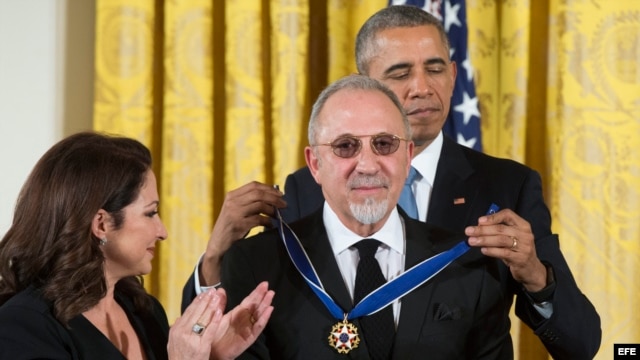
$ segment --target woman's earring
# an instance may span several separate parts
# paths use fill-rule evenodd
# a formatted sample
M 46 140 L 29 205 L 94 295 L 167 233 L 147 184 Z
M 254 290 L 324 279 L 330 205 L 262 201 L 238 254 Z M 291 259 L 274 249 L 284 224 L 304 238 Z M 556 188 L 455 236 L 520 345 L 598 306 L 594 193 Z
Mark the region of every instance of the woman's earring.
M 100 239 L 99 243 L 102 247 L 103 246 L 107 244 L 107 240 L 106 237 L 102 237 L 104 238 Z

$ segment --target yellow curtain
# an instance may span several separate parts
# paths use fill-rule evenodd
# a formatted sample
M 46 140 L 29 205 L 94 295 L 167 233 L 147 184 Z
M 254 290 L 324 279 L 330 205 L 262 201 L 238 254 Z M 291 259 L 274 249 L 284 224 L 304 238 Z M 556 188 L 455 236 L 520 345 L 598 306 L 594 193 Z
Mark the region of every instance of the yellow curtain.
M 636 342 L 640 335 L 638 302 L 640 266 L 640 129 L 640 2 L 633 0 L 606 1 L 562 0 L 524 1 L 467 1 L 471 61 L 476 69 L 477 92 L 482 106 L 482 136 L 486 153 L 523 162 L 542 173 L 546 199 L 552 213 L 554 232 L 560 234 L 561 247 L 580 287 L 593 303 L 601 316 L 603 339 L 597 359 L 612 359 L 614 343 Z M 526 326 L 516 321 L 512 325 L 517 359 L 547 359 L 548 355 L 537 339 Z
M 358 72 L 355 65 L 355 39 L 358 31 L 367 19 L 376 12 L 387 5 L 388 1 L 384 0 L 355 1 L 333 0 L 328 0 L 329 6 L 327 19 L 329 39 L 328 50 L 328 82 L 332 82 L 346 75 Z
M 171 237 L 161 244 L 152 275 L 147 277 L 147 288 L 162 301 L 171 321 L 179 315 L 181 288 L 205 246 L 225 193 L 251 180 L 282 184 L 287 174 L 302 166 L 308 114 L 315 97 L 328 82 L 355 71 L 353 47 L 356 32 L 370 14 L 387 5 L 387 0 L 364 1 L 258 0 L 237 1 L 97 0 L 94 129 L 136 137 L 151 147 L 160 184 L 161 214 Z M 634 306 L 640 272 L 640 232 L 637 225 L 640 191 L 640 100 L 640 67 L 640 2 L 633 0 L 604 1 L 600 0 L 482 1 L 467 1 L 470 52 L 482 114 L 482 133 L 485 153 L 522 161 L 542 173 L 547 201 L 564 252 L 581 288 L 596 306 L 602 318 L 603 341 L 598 358 L 610 358 L 614 342 L 637 342 L 640 332 L 634 324 L 640 317 Z M 528 328 L 515 320 L 512 327 L 517 359 L 545 359 L 549 356 Z
M 532 43 L 544 47 L 546 43 L 536 44 L 541 38 L 533 36 L 540 27 L 546 27 L 546 21 L 540 22 L 546 15 L 541 7 L 542 1 L 532 2 L 519 0 L 506 2 L 480 1 L 467 1 L 467 20 L 469 28 L 469 49 L 471 62 L 476 71 L 475 84 L 481 108 L 481 133 L 484 152 L 498 157 L 509 158 L 525 163 L 537 169 L 546 180 L 545 171 L 540 168 L 540 161 L 537 157 L 544 156 L 544 147 L 538 147 L 529 154 L 526 142 L 530 139 L 537 143 L 543 134 L 527 129 L 528 120 L 536 119 L 540 114 L 544 115 L 544 108 L 529 106 L 528 101 L 536 90 L 529 81 L 530 64 L 537 60 L 539 46 L 532 48 Z M 548 359 L 548 353 L 540 341 L 527 326 L 516 317 L 513 307 L 511 313 L 512 326 L 511 330 L 516 358 L 526 360 Z M 543 80 L 535 85 L 545 88 L 547 82 Z
M 302 149 L 306 144 L 306 126 L 311 105 L 322 88 L 330 81 L 355 71 L 353 48 L 355 34 L 367 17 L 387 3 L 383 0 L 353 3 L 340 1 L 327 2 L 279 0 L 213 1 L 203 0 L 97 0 L 94 124 L 95 130 L 126 135 L 139 139 L 151 148 L 154 156 L 154 169 L 158 175 L 162 217 L 169 232 L 169 239 L 160 244 L 152 273 L 145 278 L 145 285 L 164 305 L 171 321 L 179 315 L 182 287 L 207 242 L 225 193 L 253 180 L 283 185 L 286 175 L 304 165 Z
M 640 2 L 633 0 L 597 2 L 589 1 L 554 1 L 550 5 L 550 26 L 549 61 L 547 108 L 547 130 L 550 177 L 550 202 L 555 223 L 554 231 L 561 233 L 562 246 L 579 282 L 599 310 L 603 325 L 603 341 L 597 358 L 612 358 L 613 343 L 637 343 L 640 338 L 640 309 L 637 304 L 640 291 L 640 123 Z

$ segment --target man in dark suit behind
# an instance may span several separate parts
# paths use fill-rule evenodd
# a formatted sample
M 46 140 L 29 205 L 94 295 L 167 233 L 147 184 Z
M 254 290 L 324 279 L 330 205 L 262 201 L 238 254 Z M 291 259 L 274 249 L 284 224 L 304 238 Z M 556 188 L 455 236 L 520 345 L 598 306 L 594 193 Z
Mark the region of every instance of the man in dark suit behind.
M 395 94 L 376 80 L 360 75 L 352 75 L 336 82 L 323 91 L 314 105 L 309 126 L 309 145 L 305 150 L 305 157 L 314 179 L 321 185 L 326 204 L 314 214 L 290 225 L 313 271 L 304 273 L 309 278 L 318 277 L 317 283 L 340 311 L 333 312 L 304 279 L 298 269 L 305 269 L 303 255 L 295 263 L 288 253 L 295 253 L 295 237 L 286 246 L 275 229 L 235 242 L 225 254 L 222 264 L 222 286 L 228 293 L 228 307 L 232 307 L 254 288 L 256 282 L 267 281 L 275 294 L 271 318 L 259 339 L 241 358 L 248 359 L 423 359 L 427 355 L 431 359 L 513 359 L 508 316 L 497 262 L 472 248 L 428 280 L 424 274 L 408 287 L 411 291 L 405 294 L 385 290 L 384 295 L 394 294 L 393 299 L 377 305 L 381 310 L 374 315 L 375 307 L 344 323 L 345 315 L 361 305 L 358 293 L 364 256 L 359 245 L 375 240 L 372 253 L 377 271 L 383 278 L 381 282 L 394 281 L 409 268 L 437 254 L 445 256 L 447 250 L 461 246 L 468 249 L 462 234 L 452 233 L 410 218 L 395 206 L 409 171 L 412 152 L 411 128 Z M 377 316 L 387 317 L 384 325 L 366 326 L 368 321 Z M 387 333 L 374 342 L 375 332 L 386 328 Z
M 470 244 L 480 248 L 485 255 L 498 259 L 506 314 L 516 295 L 516 313 L 536 334 L 555 359 L 591 359 L 599 349 L 601 338 L 600 319 L 592 304 L 580 291 L 560 250 L 557 235 L 551 233 L 551 217 L 542 195 L 541 181 L 537 172 L 513 161 L 491 157 L 462 146 L 442 134 L 442 129 L 448 113 L 456 74 L 456 64 L 450 61 L 448 40 L 440 22 L 428 13 L 411 6 L 391 6 L 376 13 L 363 25 L 356 38 L 356 59 L 359 72 L 382 82 L 395 92 L 402 103 L 411 124 L 415 146 L 412 163 L 420 175 L 411 185 L 417 203 L 419 220 L 455 231 L 466 232 Z M 287 208 L 282 211 L 283 218 L 289 222 L 305 217 L 320 208 L 324 202 L 321 188 L 314 180 L 308 168 L 303 168 L 288 176 L 285 185 Z M 487 217 L 483 216 L 491 203 L 497 203 L 503 211 Z

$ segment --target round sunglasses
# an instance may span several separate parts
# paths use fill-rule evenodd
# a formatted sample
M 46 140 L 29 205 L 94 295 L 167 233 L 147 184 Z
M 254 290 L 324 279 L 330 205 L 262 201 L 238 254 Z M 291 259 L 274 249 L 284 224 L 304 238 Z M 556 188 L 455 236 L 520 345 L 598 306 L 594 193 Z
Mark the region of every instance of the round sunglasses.
M 370 137 L 370 145 L 372 150 L 375 154 L 384 156 L 395 153 L 399 147 L 400 141 L 410 141 L 392 134 L 376 134 L 374 135 L 360 135 L 362 136 L 348 135 L 342 136 L 329 143 L 324 143 L 312 145 L 313 146 L 330 146 L 336 156 L 343 158 L 350 158 L 358 155 L 362 147 L 362 142 L 361 138 Z

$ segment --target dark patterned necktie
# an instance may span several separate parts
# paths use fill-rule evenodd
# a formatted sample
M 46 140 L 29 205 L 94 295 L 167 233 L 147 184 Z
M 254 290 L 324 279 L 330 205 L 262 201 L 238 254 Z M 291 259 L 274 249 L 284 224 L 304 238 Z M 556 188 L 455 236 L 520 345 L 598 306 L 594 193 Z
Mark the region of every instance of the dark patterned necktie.
M 393 316 L 392 306 L 390 305 L 374 314 L 360 318 L 361 329 L 362 337 L 367 345 L 371 359 L 376 360 L 388 360 L 390 357 L 395 335 L 395 326 Z M 358 250 L 360 258 L 357 268 L 354 291 L 354 304 L 356 304 L 364 297 L 382 285 L 386 283 L 379 264 L 375 258 L 375 254 L 380 243 L 379 241 L 372 239 L 365 239 L 353 245 Z

